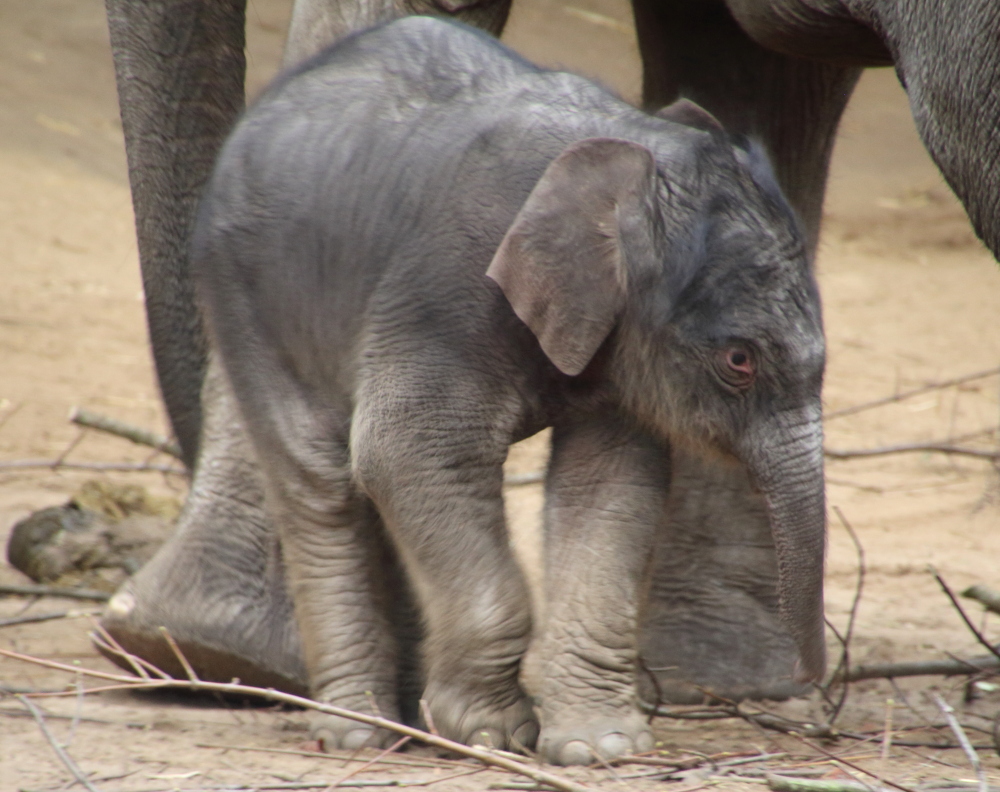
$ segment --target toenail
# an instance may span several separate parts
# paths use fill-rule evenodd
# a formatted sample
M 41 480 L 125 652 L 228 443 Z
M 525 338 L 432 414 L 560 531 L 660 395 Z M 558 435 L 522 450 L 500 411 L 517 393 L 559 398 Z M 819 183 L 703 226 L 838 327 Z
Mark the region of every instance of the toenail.
M 136 603 L 134 596 L 130 593 L 126 591 L 120 591 L 113 595 L 109 601 L 107 606 L 107 610 L 109 614 L 120 617 L 124 617 L 129 615 L 135 607 Z
M 565 766 L 590 764 L 593 759 L 593 754 L 588 744 L 581 740 L 573 740 L 566 743 L 561 750 L 559 754 L 559 763 Z
M 623 733 L 617 732 L 612 732 L 601 737 L 597 745 L 597 750 L 601 757 L 607 760 L 614 759 L 633 752 L 633 743 L 631 739 Z

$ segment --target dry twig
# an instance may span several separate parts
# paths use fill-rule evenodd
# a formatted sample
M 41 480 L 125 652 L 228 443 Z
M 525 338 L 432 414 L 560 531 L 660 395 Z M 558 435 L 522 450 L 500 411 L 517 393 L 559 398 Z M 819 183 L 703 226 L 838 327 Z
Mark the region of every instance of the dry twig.
M 89 780 L 64 749 L 54 738 L 49 730 L 39 709 L 23 695 L 16 696 L 33 716 L 43 735 L 53 749 L 59 759 L 75 778 L 77 782 L 81 784 L 90 792 L 101 792 Z
M 794 778 L 769 772 L 765 777 L 769 788 L 775 792 L 869 792 L 870 787 L 857 781 L 849 780 L 812 780 L 800 778 Z
M 326 713 L 412 737 L 434 747 L 474 759 L 489 765 L 510 771 L 565 792 L 589 792 L 587 787 L 569 779 L 509 758 L 501 753 L 476 746 L 469 746 L 383 718 L 353 711 L 272 689 L 266 689 L 232 682 L 226 683 L 210 682 L 196 678 L 184 680 L 170 678 L 162 679 L 143 679 L 117 674 L 76 667 L 0 648 L 0 655 L 46 667 L 114 682 L 116 688 L 135 690 L 185 689 L 243 696 L 252 696 Z M 105 687 L 85 691 L 92 693 Z
M 901 677 L 932 675 L 943 676 L 953 676 L 968 675 L 988 671 L 1000 670 L 1000 660 L 992 656 L 978 656 L 963 660 L 936 660 L 858 665 L 849 669 L 846 674 L 841 671 L 834 677 L 833 681 L 845 681 L 850 682 L 871 679 L 891 679 Z
M 836 762 L 841 763 L 857 771 L 874 779 L 880 783 L 893 787 L 903 792 L 916 792 L 911 788 L 884 778 L 848 760 L 838 756 L 826 750 L 798 734 L 794 732 L 788 732 L 790 736 L 816 751 Z
M 100 463 L 78 462 L 63 462 L 55 460 L 18 460 L 0 461 L 0 470 L 21 470 L 40 469 L 57 470 L 61 469 L 72 470 L 82 470 L 102 472 L 153 472 L 185 476 L 189 475 L 184 469 L 175 466 L 146 463 Z
M 907 391 L 887 397 L 826 413 L 824 419 L 829 420 L 856 413 L 891 403 L 897 402 L 935 390 L 939 390 L 995 375 L 1000 373 L 1000 367 L 996 368 L 961 376 L 948 380 L 932 383 Z
M 41 596 L 62 597 L 98 601 L 108 601 L 112 595 L 108 593 L 89 589 L 52 586 L 40 584 L 0 584 L 0 595 Z
M 337 781 L 332 784 L 331 788 L 343 786 L 346 781 L 377 763 L 387 755 L 397 750 L 410 741 L 411 737 L 406 734 L 375 757 L 349 772 Z
M 164 436 L 131 424 L 78 407 L 72 407 L 68 419 L 73 423 L 84 428 L 93 429 L 114 435 L 129 440 L 134 443 L 152 448 L 165 453 L 177 459 L 182 459 L 180 447 L 177 443 Z
M 955 717 L 953 708 L 944 701 L 938 694 L 934 692 L 933 697 L 944 716 L 970 762 L 978 779 L 979 792 L 988 792 L 989 786 L 978 756 L 961 725 Z
M 42 622 L 60 619 L 99 615 L 99 612 L 74 610 L 54 612 L 40 614 L 15 617 L 0 619 L 0 627 L 4 627 L 25 624 Z
M 868 449 L 851 449 L 847 450 L 824 448 L 824 455 L 829 458 L 841 460 L 856 458 L 882 456 L 894 454 L 920 452 L 930 452 L 951 455 L 957 455 L 990 460 L 1000 459 L 1000 451 L 994 451 L 954 445 L 947 442 L 939 443 L 920 443 L 892 445 Z
M 857 612 L 863 591 L 866 572 L 866 563 L 864 549 L 855 531 L 838 506 L 834 506 L 834 511 L 854 544 L 858 560 L 858 568 L 856 588 L 850 611 L 846 630 L 842 640 L 842 652 L 840 660 L 832 678 L 835 678 L 838 671 L 850 667 L 850 648 Z M 843 708 L 846 701 L 850 685 L 845 681 L 842 685 L 841 695 L 830 714 L 828 723 L 832 727 Z M 828 693 L 831 681 L 824 690 Z

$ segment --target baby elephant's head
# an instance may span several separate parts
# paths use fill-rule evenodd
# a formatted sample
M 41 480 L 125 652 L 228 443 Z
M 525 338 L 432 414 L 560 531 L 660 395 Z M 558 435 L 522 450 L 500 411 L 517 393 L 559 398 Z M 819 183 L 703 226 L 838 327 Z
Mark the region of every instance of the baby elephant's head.
M 825 355 L 819 296 L 794 215 L 779 191 L 765 158 L 751 147 L 737 145 L 722 132 L 684 131 L 651 148 L 620 139 L 592 138 L 571 145 L 549 165 L 509 229 L 488 270 L 553 364 L 567 376 L 580 375 L 603 346 L 607 377 L 624 411 L 661 438 L 727 454 L 741 462 L 768 504 L 779 565 L 781 612 L 800 649 L 799 678 L 817 680 L 824 671 L 822 580 L 825 539 L 825 516 L 820 395 Z

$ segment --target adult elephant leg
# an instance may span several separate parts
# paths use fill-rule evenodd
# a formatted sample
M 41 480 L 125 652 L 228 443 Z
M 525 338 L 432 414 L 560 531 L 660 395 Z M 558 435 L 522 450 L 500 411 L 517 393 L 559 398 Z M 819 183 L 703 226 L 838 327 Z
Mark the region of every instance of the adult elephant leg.
M 206 362 L 206 347 L 187 265 L 187 239 L 196 204 L 220 146 L 244 104 L 245 0 L 153 0 L 137 3 L 130 0 L 107 0 L 106 4 L 132 192 L 149 330 L 158 377 L 170 420 L 188 468 L 193 469 L 197 458 L 201 417 L 201 390 Z
M 201 454 L 189 495 L 174 534 L 155 556 L 112 597 L 101 623 L 124 648 L 175 675 L 184 673 L 158 630 L 166 626 L 202 678 L 226 681 L 238 676 L 243 682 L 304 694 L 309 688 L 277 537 L 264 510 L 263 481 L 228 382 L 219 362 L 210 362 L 203 393 L 205 407 Z M 110 658 L 131 670 L 121 658 Z
M 772 52 L 757 44 L 739 27 L 722 0 L 633 0 L 634 12 L 644 69 L 643 102 L 647 109 L 656 110 L 683 95 L 713 113 L 730 133 L 744 134 L 764 144 L 782 189 L 804 226 L 811 251 L 816 248 L 829 161 L 839 120 L 860 75 L 861 68 L 820 63 Z
M 667 701 L 702 700 L 698 687 L 710 688 L 727 697 L 785 697 L 803 689 L 789 679 L 797 654 L 790 636 L 777 617 L 777 567 L 767 517 L 760 498 L 752 493 L 743 469 L 702 460 L 674 449 L 670 528 L 657 541 L 649 606 L 642 625 L 641 649 L 645 664 L 655 673 Z M 768 151 L 781 187 L 802 221 L 811 251 L 815 251 L 829 160 L 839 119 L 861 71 L 857 68 L 817 63 L 771 52 L 753 42 L 738 26 L 721 0 L 634 0 L 635 15 L 644 66 L 644 103 L 652 111 L 684 95 L 713 113 L 728 131 L 757 139 Z M 655 698 L 655 688 L 647 677 L 639 679 L 644 697 Z

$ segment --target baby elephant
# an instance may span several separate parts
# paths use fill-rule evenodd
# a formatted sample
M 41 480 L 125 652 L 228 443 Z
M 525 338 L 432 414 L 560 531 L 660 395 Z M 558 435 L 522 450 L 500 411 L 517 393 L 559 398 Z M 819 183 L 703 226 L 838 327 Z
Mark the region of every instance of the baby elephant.
M 412 16 L 349 38 L 279 79 L 239 123 L 222 152 L 199 213 L 193 243 L 193 265 L 215 352 L 221 356 L 264 472 L 315 698 L 399 719 L 421 695 L 441 735 L 500 748 L 536 745 L 548 762 L 579 763 L 652 748 L 652 735 L 636 705 L 637 625 L 656 532 L 665 527 L 671 442 L 744 463 L 768 503 L 780 574 L 780 612 L 799 648 L 798 678 L 816 680 L 824 670 L 822 579 L 825 534 L 820 395 L 824 356 L 819 299 L 796 224 L 759 151 L 711 127 L 712 118 L 688 102 L 659 117 L 647 116 L 580 77 L 534 68 L 489 38 L 453 23 Z M 546 614 L 533 629 L 526 584 L 508 545 L 502 498 L 502 465 L 511 443 L 553 426 L 552 459 L 546 486 Z M 314 729 L 331 747 L 384 743 L 390 738 L 351 721 L 323 716 Z M 411 672 L 419 637 L 424 688 L 415 690 Z

